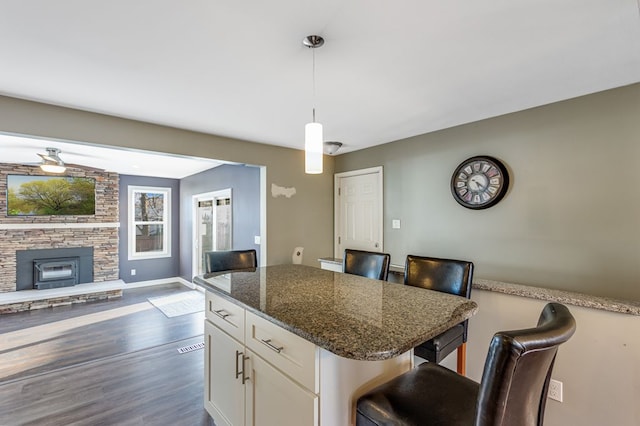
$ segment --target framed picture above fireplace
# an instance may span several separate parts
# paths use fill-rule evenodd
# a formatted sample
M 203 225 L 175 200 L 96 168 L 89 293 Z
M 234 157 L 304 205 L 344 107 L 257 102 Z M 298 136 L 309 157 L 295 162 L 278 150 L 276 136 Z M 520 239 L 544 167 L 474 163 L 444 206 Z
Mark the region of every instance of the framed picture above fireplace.
M 95 179 L 82 177 L 40 176 L 14 175 L 7 175 L 7 216 L 32 216 L 55 215 L 95 215 Z

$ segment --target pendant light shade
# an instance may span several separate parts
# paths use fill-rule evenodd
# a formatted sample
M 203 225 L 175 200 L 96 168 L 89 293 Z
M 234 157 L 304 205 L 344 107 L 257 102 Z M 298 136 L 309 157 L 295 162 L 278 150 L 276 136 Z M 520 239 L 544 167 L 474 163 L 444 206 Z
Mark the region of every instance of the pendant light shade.
M 315 117 L 315 106 L 313 109 L 313 121 L 305 125 L 305 173 L 310 174 L 321 174 L 323 171 L 323 129 L 322 124 L 316 122 Z M 309 48 L 314 49 L 321 47 L 324 43 L 324 39 L 316 35 L 307 36 L 303 41 L 303 45 Z M 314 105 L 315 103 L 315 50 L 313 50 L 313 75 L 312 73 Z
M 321 123 L 312 122 L 305 125 L 305 173 L 310 174 L 321 174 L 323 171 L 323 129 Z

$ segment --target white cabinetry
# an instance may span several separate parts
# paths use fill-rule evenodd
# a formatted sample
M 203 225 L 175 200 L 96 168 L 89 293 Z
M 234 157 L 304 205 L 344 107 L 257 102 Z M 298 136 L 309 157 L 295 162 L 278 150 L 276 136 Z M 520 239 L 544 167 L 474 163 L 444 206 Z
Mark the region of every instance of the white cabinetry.
M 212 293 L 207 292 L 206 301 L 207 305 L 205 327 L 205 408 L 219 426 L 257 426 L 318 425 L 319 415 L 317 388 L 317 348 L 311 343 L 271 323 Z
M 250 312 L 246 312 L 246 346 L 265 360 L 289 376 L 304 387 L 314 393 L 318 393 L 318 348 L 312 343 Z
M 246 363 L 244 347 L 209 321 L 205 321 L 205 408 L 213 418 L 217 426 L 231 426 L 244 424 L 245 408 L 245 387 L 242 382 L 243 373 L 242 368 L 242 360 Z
M 358 397 L 374 387 L 412 368 L 411 351 L 394 358 L 382 361 L 361 361 L 340 357 L 207 290 L 206 297 L 205 346 L 205 407 L 218 426 L 340 426 L 353 424 L 355 419 L 354 404 Z
M 259 426 L 318 425 L 318 396 L 296 383 L 260 357 L 249 351 L 251 362 L 251 385 L 248 389 L 247 400 L 246 425 Z
M 333 259 L 329 260 L 330 259 L 319 259 L 321 269 L 328 270 L 336 272 L 343 272 L 343 267 L 342 263 L 340 263 Z

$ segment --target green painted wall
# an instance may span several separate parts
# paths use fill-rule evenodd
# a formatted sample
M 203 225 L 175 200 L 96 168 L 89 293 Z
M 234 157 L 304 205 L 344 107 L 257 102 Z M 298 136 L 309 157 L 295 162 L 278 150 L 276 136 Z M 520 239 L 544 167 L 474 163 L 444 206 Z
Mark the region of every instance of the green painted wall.
M 173 154 L 188 155 L 256 165 L 266 166 L 267 174 L 267 264 L 291 263 L 293 250 L 297 246 L 304 246 L 304 263 L 318 266 L 317 258 L 333 253 L 333 158 L 325 156 L 325 172 L 321 175 L 305 175 L 304 170 L 304 155 L 303 151 L 209 135 L 88 112 L 0 96 L 0 132 L 34 136 L 120 147 L 140 149 Z M 279 186 L 296 188 L 296 195 L 290 198 L 271 196 L 271 183 Z
M 392 255 L 392 263 L 403 264 L 407 254 L 468 259 L 476 263 L 475 277 L 640 301 L 640 84 L 620 88 L 390 143 L 336 157 L 336 173 L 380 165 L 384 167 L 384 249 Z M 512 182 L 508 193 L 499 204 L 486 210 L 476 211 L 466 209 L 454 202 L 449 186 L 453 169 L 466 158 L 482 154 L 495 156 L 507 164 Z M 401 219 L 401 230 L 391 229 L 391 219 Z

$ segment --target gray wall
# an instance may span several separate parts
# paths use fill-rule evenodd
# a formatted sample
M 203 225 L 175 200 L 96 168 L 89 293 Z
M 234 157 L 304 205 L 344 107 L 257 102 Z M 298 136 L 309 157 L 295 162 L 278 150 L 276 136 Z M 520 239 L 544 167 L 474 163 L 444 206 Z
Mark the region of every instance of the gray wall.
M 9 133 L 99 144 L 113 147 L 130 148 L 216 159 L 232 162 L 266 166 L 266 188 L 270 191 L 271 185 L 296 188 L 296 195 L 290 198 L 266 196 L 267 223 L 267 264 L 290 263 L 293 247 L 304 246 L 304 263 L 318 266 L 317 258 L 333 253 L 333 185 L 334 157 L 325 156 L 324 174 L 307 176 L 304 172 L 304 151 L 279 147 L 183 130 L 104 115 L 7 97 L 0 95 L 0 131 Z M 292 123 L 302 129 L 305 123 Z
M 392 255 L 392 263 L 403 264 L 407 254 L 468 259 L 476 263 L 476 277 L 627 299 L 640 300 L 640 176 L 640 84 L 630 86 L 465 125 L 338 156 L 335 169 L 340 172 L 380 165 L 384 166 L 384 249 Z M 475 211 L 466 209 L 457 204 L 451 196 L 449 183 L 455 167 L 466 158 L 483 154 L 504 160 L 510 172 L 512 183 L 506 196 L 499 204 L 486 210 Z M 402 229 L 391 229 L 391 219 L 401 219 Z
M 181 204 L 180 209 L 181 220 L 180 225 L 181 242 L 180 247 L 180 276 L 188 281 L 192 280 L 192 248 L 193 216 L 192 195 L 231 188 L 232 196 L 232 219 L 233 223 L 232 236 L 233 249 L 256 249 L 259 257 L 260 247 L 254 243 L 254 236 L 260 236 L 260 168 L 241 165 L 223 165 L 185 178 L 180 181 Z
M 180 264 L 180 181 L 176 179 L 120 175 L 119 206 L 120 227 L 119 232 L 119 262 L 120 278 L 127 283 L 173 277 L 179 276 Z M 128 189 L 130 185 L 137 186 L 146 186 L 171 188 L 171 197 L 172 201 L 171 210 L 171 257 L 155 259 L 128 260 L 128 212 L 129 206 Z M 136 269 L 136 276 L 131 276 L 131 269 Z

